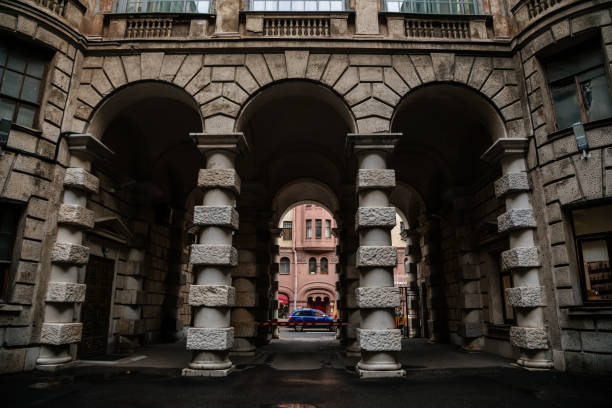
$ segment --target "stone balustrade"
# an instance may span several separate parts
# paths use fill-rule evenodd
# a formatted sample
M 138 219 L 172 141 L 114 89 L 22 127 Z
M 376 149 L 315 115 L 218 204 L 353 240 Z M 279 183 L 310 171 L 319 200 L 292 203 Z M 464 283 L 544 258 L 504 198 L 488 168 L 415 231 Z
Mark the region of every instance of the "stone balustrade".
M 512 11 L 518 27 L 521 31 L 537 19 L 542 17 L 552 11 L 576 1 L 574 0 L 520 0 L 512 7 Z

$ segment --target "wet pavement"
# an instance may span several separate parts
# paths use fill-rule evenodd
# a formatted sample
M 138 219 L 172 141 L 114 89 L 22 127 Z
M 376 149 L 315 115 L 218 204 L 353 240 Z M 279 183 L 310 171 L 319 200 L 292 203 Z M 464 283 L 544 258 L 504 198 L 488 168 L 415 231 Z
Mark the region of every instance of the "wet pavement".
M 179 364 L 189 357 L 180 344 L 151 347 L 142 351 L 148 357 L 113 365 L 83 365 L 54 375 L 37 372 L 0 376 L 0 391 L 4 407 L 60 407 L 64 408 L 155 407 L 295 407 L 308 405 L 318 407 L 513 407 L 572 407 L 609 406 L 612 395 L 612 377 L 523 370 L 510 365 L 508 360 L 484 354 L 465 354 L 448 345 L 432 345 L 422 341 L 410 341 L 401 356 L 408 374 L 405 378 L 360 380 L 351 369 L 356 361 L 345 359 L 332 333 L 292 333 L 284 331 L 280 339 L 265 347 L 253 358 L 233 358 L 237 369 L 227 378 L 181 378 Z M 449 361 L 448 367 L 443 367 L 443 360 Z

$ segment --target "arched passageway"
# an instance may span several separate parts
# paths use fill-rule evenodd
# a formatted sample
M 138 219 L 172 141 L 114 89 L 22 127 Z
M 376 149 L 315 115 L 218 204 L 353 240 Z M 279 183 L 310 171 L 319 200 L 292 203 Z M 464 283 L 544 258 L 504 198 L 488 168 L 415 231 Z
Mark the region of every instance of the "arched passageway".
M 87 130 L 115 153 L 107 166 L 93 169 L 100 182 L 100 193 L 92 198 L 88 204 L 99 216 L 88 239 L 92 255 L 84 276 L 90 292 L 81 310 L 84 326 L 83 339 L 78 348 L 80 356 L 88 357 L 109 351 L 121 351 L 157 341 L 173 341 L 182 336 L 182 328 L 191 324 L 191 309 L 187 303 L 187 289 L 184 282 L 191 280 L 191 271 L 184 258 L 189 234 L 194 234 L 190 217 L 194 203 L 201 200 L 201 193 L 195 191 L 198 170 L 203 164 L 203 158 L 189 134 L 202 131 L 202 120 L 196 104 L 184 90 L 166 83 L 145 81 L 124 87 L 109 95 L 94 113 Z M 103 296 L 105 282 L 109 282 L 114 289 Z M 102 265 L 101 260 L 105 262 L 104 273 L 95 275 Z M 100 310 L 105 310 L 108 316 L 100 316 Z

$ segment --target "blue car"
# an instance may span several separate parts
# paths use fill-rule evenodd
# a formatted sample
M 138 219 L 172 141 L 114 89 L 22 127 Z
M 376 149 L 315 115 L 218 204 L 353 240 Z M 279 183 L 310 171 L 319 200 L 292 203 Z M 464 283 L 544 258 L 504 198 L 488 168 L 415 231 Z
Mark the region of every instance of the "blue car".
M 325 314 L 319 310 L 313 309 L 302 309 L 293 311 L 289 318 L 288 322 L 304 322 L 327 323 L 332 323 L 333 319 Z M 295 326 L 294 329 L 296 331 L 303 331 L 305 326 Z M 334 326 L 329 325 L 330 332 L 335 330 Z M 306 326 L 309 327 L 317 327 L 315 326 Z

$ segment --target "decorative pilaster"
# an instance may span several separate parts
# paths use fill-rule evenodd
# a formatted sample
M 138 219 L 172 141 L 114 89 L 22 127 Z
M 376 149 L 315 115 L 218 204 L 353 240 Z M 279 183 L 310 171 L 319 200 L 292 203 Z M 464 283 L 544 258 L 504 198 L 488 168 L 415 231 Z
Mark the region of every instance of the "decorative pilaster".
M 232 235 L 238 227 L 238 215 L 235 209 L 237 196 L 240 192 L 240 179 L 235 169 L 236 154 L 247 145 L 241 132 L 228 134 L 192 134 L 193 139 L 206 159 L 206 168 L 199 171 L 198 186 L 204 190 L 203 205 L 194 209 L 194 224 L 201 226 L 198 244 L 192 244 L 190 259 L 194 272 L 194 283 L 190 286 L 189 301 L 193 308 L 193 326 L 187 330 L 187 349 L 193 350 L 192 362 L 181 372 L 185 376 L 226 376 L 231 370 L 232 364 L 228 356 L 234 342 L 234 328 L 230 326 L 230 307 L 234 305 L 238 291 L 232 286 L 231 269 L 238 265 L 238 252 L 232 245 Z
M 495 193 L 498 198 L 506 198 L 506 212 L 498 217 L 498 230 L 509 235 L 510 249 L 502 253 L 502 269 L 511 271 L 513 287 L 506 290 L 508 301 L 515 309 L 517 326 L 510 328 L 510 342 L 521 351 L 517 364 L 531 368 L 551 368 L 553 364 L 550 356 L 548 340 L 548 331 L 545 325 L 544 312 L 545 301 L 543 297 L 544 289 L 541 284 L 539 269 L 541 264 L 534 234 L 535 221 L 529 195 L 530 189 L 525 157 L 529 144 L 527 138 L 507 138 L 497 140 L 481 157 L 489 163 L 500 163 L 503 175 L 495 184 Z
M 361 359 L 356 367 L 361 377 L 393 377 L 405 375 L 394 353 L 401 350 L 401 331 L 395 328 L 394 308 L 400 305 L 400 297 L 399 288 L 394 288 L 393 269 L 397 263 L 397 250 L 392 245 L 390 231 L 395 224 L 395 209 L 390 205 L 389 198 L 390 192 L 395 186 L 395 171 L 387 168 L 386 159 L 388 154 L 392 152 L 399 139 L 400 134 L 349 134 L 348 144 L 358 160 L 357 189 L 359 198 L 359 207 L 357 211 L 355 225 L 359 235 L 359 247 L 356 254 L 356 265 L 360 274 L 359 286 L 355 292 L 356 304 L 360 308 L 361 322 L 357 335 L 361 350 Z
M 93 160 L 106 160 L 114 154 L 106 146 L 89 134 L 73 134 L 66 137 L 70 153 L 69 166 L 65 171 L 63 199 L 58 211 L 58 226 L 56 242 L 51 250 L 50 256 L 52 264 L 50 277 L 45 297 L 44 316 L 40 339 L 42 345 L 40 354 L 37 360 L 37 369 L 49 371 L 57 370 L 69 366 L 73 359 L 73 354 L 70 349 L 71 344 L 77 343 L 81 340 L 82 326 L 74 312 L 76 303 L 82 303 L 85 299 L 86 285 L 78 282 L 78 270 L 88 263 L 89 255 L 89 248 L 83 245 L 83 232 L 94 227 L 94 212 L 86 208 L 89 194 L 98 192 L 99 180 L 90 173 Z

